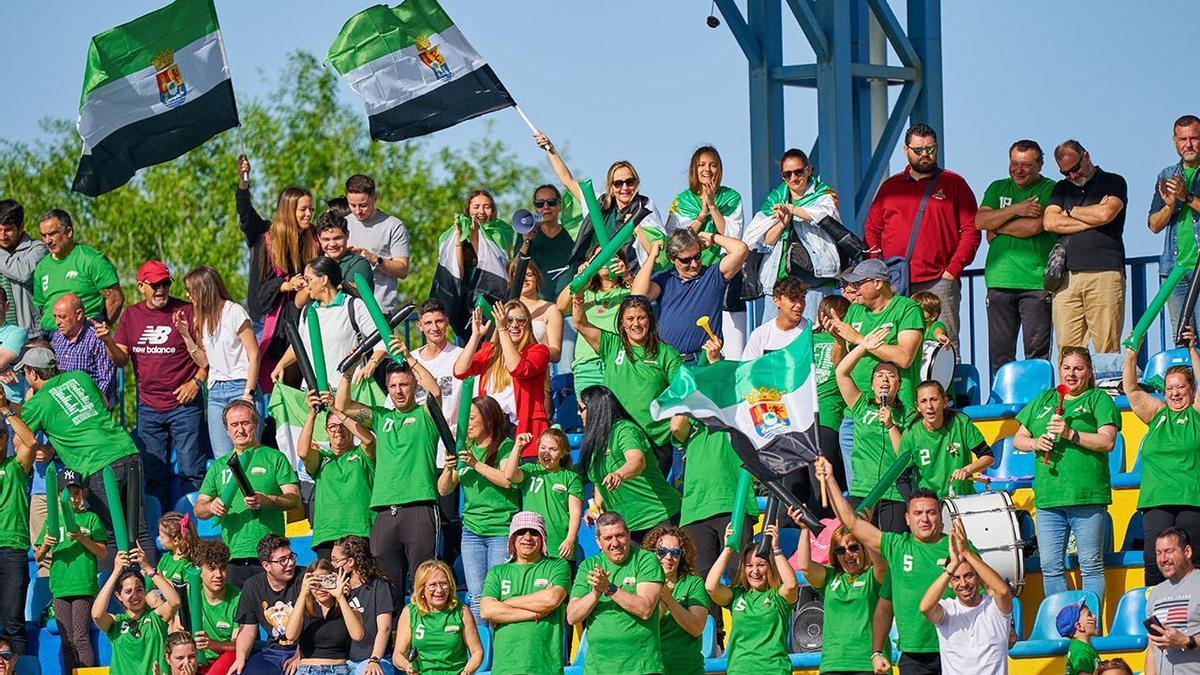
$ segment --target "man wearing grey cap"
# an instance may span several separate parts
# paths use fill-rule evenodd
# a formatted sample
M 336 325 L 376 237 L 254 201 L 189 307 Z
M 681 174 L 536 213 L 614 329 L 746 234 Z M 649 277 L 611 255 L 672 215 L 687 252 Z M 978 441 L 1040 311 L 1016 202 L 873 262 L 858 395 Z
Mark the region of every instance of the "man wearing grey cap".
M 112 524 L 101 472 L 107 466 L 111 466 L 116 476 L 119 490 L 123 495 L 131 489 L 142 495 L 141 485 L 126 486 L 130 467 L 136 467 L 136 474 L 141 476 L 141 460 L 131 437 L 111 419 L 102 394 L 90 377 L 82 371 L 60 372 L 54 352 L 47 347 L 30 347 L 13 367 L 22 373 L 35 393 L 25 404 L 19 416 L 0 396 L 0 414 L 12 425 L 16 446 L 37 447 L 35 434 L 41 430 L 49 438 L 51 448 L 44 448 L 49 460 L 56 452 L 68 468 L 74 469 L 84 476 L 89 490 L 89 508 L 95 512 L 110 532 Z M 156 549 L 145 520 L 146 511 L 143 503 L 136 528 L 138 541 L 148 557 L 156 558 Z M 110 542 L 110 561 L 113 548 Z

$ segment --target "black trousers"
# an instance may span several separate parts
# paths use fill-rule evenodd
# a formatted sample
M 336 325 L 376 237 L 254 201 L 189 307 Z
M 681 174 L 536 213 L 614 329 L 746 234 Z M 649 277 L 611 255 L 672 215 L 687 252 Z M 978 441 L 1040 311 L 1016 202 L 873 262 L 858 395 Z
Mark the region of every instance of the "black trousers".
M 703 520 L 693 522 L 683 526 L 693 543 L 696 553 L 695 565 L 697 575 L 704 579 L 724 548 L 725 544 L 725 530 L 730 522 L 730 513 L 715 515 Z M 752 545 L 754 521 L 747 516 L 743 516 L 743 526 L 741 540 L 741 551 Z M 710 603 L 710 615 L 714 618 L 717 634 L 723 633 L 723 618 L 721 607 L 715 603 Z M 726 566 L 726 577 L 730 580 L 734 579 L 741 556 L 733 555 Z
M 28 587 L 30 582 L 27 555 L 27 551 L 10 548 L 0 548 L 0 635 L 9 641 L 18 656 L 27 652 L 27 644 L 25 630 L 25 604 Z
M 146 510 L 144 500 L 144 486 L 127 486 L 127 466 L 135 463 L 140 467 L 142 462 L 141 457 L 135 454 L 123 457 L 110 465 L 115 473 L 118 490 L 124 505 L 127 491 L 133 488 L 142 498 L 139 523 L 126 523 L 130 537 L 135 536 L 149 564 L 154 565 L 158 562 L 158 552 L 146 520 Z M 110 513 L 105 492 L 102 472 L 97 472 L 85 478 L 88 490 L 88 509 L 95 513 L 110 534 L 108 545 L 108 557 L 99 563 L 100 571 L 111 572 L 114 563 L 116 550 Z
M 90 639 L 90 629 L 92 622 L 90 611 L 94 598 L 87 596 L 71 596 L 53 599 L 56 618 L 61 638 L 64 672 L 71 673 L 75 668 L 94 667 L 97 663 Z
M 1024 354 L 1026 359 L 1049 359 L 1051 347 L 1052 315 L 1050 294 L 1044 290 L 988 289 L 986 297 L 990 367 L 992 376 L 1002 364 L 1015 360 L 1018 331 L 1023 331 Z
M 441 551 L 439 558 L 452 567 L 461 552 L 462 523 L 460 512 L 460 488 L 456 485 L 454 490 L 448 495 L 441 496 L 437 499 L 439 520 L 441 529 Z
M 1194 565 L 1200 564 L 1200 508 L 1189 506 L 1162 506 L 1143 509 L 1144 561 L 1145 584 L 1147 588 L 1162 582 L 1164 578 L 1157 565 L 1155 550 L 1156 538 L 1161 531 L 1169 527 L 1178 527 L 1184 530 L 1192 541 L 1193 555 L 1192 561 Z
M 638 530 L 630 530 L 630 540 L 640 546 L 648 533 L 657 527 L 677 524 L 679 520 L 679 513 L 648 527 Z
M 247 580 L 255 575 L 264 571 L 262 564 L 257 558 L 241 558 L 230 560 L 227 566 L 227 583 L 240 591 L 243 585 Z
M 402 606 L 405 592 L 410 585 L 409 577 L 420 563 L 435 558 L 439 531 L 437 505 L 433 502 L 386 507 L 379 512 L 373 524 L 370 537 L 371 552 L 377 559 L 392 585 L 393 600 L 396 606 Z
M 882 499 L 876 504 L 872 515 L 871 522 L 882 531 L 902 534 L 909 531 L 905 520 L 906 508 L 906 503 L 892 500 Z M 847 500 L 855 509 L 863 499 L 856 497 L 848 497 Z
M 898 664 L 900 675 L 941 675 L 942 671 L 939 652 L 902 652 Z

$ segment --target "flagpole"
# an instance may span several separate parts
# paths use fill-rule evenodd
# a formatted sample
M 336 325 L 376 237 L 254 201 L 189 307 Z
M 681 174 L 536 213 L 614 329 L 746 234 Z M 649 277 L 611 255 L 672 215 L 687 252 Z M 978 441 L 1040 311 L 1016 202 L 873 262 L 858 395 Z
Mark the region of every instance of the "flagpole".
M 532 132 L 536 134 L 540 132 L 533 124 L 527 116 L 523 111 L 520 106 L 514 104 L 514 108 L 518 114 L 530 130 Z
M 243 128 L 240 122 L 237 127 L 240 150 L 240 155 L 246 158 L 246 154 Z M 241 181 L 244 183 L 249 183 L 249 178 L 248 171 L 241 171 Z

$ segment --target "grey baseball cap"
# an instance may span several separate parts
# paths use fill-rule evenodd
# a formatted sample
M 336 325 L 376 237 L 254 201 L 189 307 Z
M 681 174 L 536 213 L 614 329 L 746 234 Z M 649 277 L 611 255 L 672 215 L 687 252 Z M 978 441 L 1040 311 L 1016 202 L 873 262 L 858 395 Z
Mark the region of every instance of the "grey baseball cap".
M 14 366 L 17 368 L 27 367 L 42 368 L 51 368 L 57 366 L 56 356 L 52 350 L 46 347 L 37 346 L 26 349 L 19 360 Z
M 840 279 L 844 282 L 849 283 L 858 283 L 867 280 L 875 280 L 890 281 L 890 274 L 886 264 L 881 260 L 872 258 L 863 260 L 850 270 L 840 275 Z

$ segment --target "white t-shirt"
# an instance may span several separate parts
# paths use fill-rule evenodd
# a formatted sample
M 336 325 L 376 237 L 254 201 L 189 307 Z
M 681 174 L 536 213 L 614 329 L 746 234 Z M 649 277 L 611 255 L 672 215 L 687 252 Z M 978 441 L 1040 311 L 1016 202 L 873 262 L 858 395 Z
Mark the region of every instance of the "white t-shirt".
M 779 328 L 775 320 L 768 321 L 752 331 L 742 352 L 742 360 L 747 361 L 760 357 L 768 352 L 780 350 L 786 347 L 801 334 L 808 324 L 807 318 L 800 322 L 796 327 L 790 330 L 784 330 Z
M 430 360 L 423 357 L 424 348 L 415 349 L 411 352 L 418 362 L 429 371 L 439 384 L 441 391 L 441 408 L 452 433 L 455 432 L 459 400 L 463 381 L 454 377 L 454 363 L 463 349 L 448 342 L 439 354 Z M 418 388 L 416 398 L 419 405 L 424 405 L 427 394 L 423 389 Z M 438 467 L 443 467 L 445 459 L 442 452 L 437 452 L 436 457 Z
M 971 673 L 975 675 L 1008 675 L 1008 641 L 1012 615 L 1003 613 L 996 605 L 993 597 L 985 595 L 979 605 L 968 608 L 955 598 L 939 600 L 939 604 L 944 612 L 942 622 L 935 627 L 939 638 L 942 668 L 945 673 Z
M 377 209 L 375 214 L 364 223 L 360 221 L 352 214 L 347 215 L 350 245 L 370 251 L 386 259 L 405 257 L 409 257 L 409 241 L 406 229 L 399 219 Z M 380 306 L 386 314 L 392 312 L 396 307 L 398 296 L 396 283 L 397 279 L 384 273 L 379 267 L 374 272 L 374 294 Z
M 220 318 L 212 334 L 202 336 L 202 344 L 207 356 L 209 364 L 208 383 L 246 379 L 249 366 L 248 356 L 237 331 L 250 321 L 247 311 L 239 304 L 226 300 L 222 308 Z
M 300 338 L 311 357 L 312 349 L 308 324 L 311 313 L 315 310 L 318 318 L 325 362 L 326 377 L 331 388 L 336 388 L 341 379 L 341 373 L 337 371 L 337 366 L 358 344 L 360 335 L 355 332 L 353 324 L 350 319 L 351 306 L 359 329 L 366 332 L 372 327 L 370 315 L 359 299 L 340 292 L 332 304 L 323 307 L 316 303 L 310 304 L 302 313 L 299 328 Z

